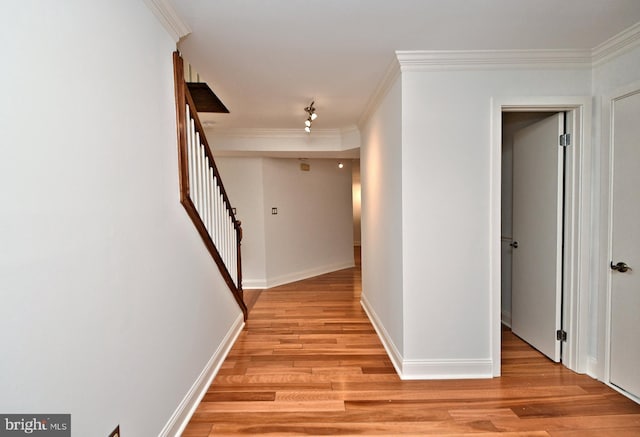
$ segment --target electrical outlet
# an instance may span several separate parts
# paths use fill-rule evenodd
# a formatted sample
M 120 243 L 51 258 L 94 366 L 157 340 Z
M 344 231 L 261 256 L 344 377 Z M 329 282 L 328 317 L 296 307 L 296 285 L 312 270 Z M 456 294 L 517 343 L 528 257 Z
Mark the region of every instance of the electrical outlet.
M 109 435 L 108 437 L 120 437 L 120 435 L 119 424 Z

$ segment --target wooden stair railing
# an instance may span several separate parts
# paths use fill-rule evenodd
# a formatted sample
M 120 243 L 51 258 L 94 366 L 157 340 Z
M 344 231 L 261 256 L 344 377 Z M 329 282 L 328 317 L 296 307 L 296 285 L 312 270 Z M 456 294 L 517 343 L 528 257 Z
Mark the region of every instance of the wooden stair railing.
M 241 222 L 237 220 L 230 203 L 197 113 L 196 108 L 184 77 L 184 62 L 178 51 L 173 53 L 178 137 L 178 148 L 180 200 L 213 258 L 243 313 L 246 322 L 248 311 L 243 298 L 241 264 L 241 245 L 242 233 Z

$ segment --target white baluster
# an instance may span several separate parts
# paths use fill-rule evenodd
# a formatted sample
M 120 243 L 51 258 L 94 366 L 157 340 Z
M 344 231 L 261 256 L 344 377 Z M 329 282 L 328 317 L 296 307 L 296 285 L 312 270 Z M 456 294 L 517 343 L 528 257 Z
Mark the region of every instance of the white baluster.
M 191 137 L 189 145 L 190 155 L 189 167 L 190 183 L 190 198 L 194 205 L 197 197 L 197 150 L 195 138 L 195 127 L 193 119 L 189 119 L 189 129 L 191 133 Z
M 217 180 L 214 174 L 212 178 L 213 195 L 213 207 L 212 211 L 213 219 L 213 224 L 212 228 L 211 237 L 215 244 L 218 249 L 217 225 L 218 220 L 217 217 L 218 206 L 217 199 Z
M 204 144 L 201 143 L 202 157 L 202 165 L 201 172 L 203 191 L 203 207 L 201 215 L 201 219 L 206 226 L 206 222 L 208 198 L 206 178 L 206 170 L 208 166 L 208 157 L 206 156 Z
M 210 237 L 213 239 L 214 226 L 215 222 L 215 214 L 214 216 L 215 208 L 215 182 L 213 176 L 213 167 L 210 167 L 208 174 L 209 191 L 211 194 L 211 200 L 209 214 L 209 218 L 210 224 L 209 222 Z
M 187 123 L 185 127 L 186 135 L 187 162 L 187 166 L 189 189 L 189 194 L 190 196 L 193 189 L 193 181 L 191 169 L 192 161 L 192 156 L 191 143 L 192 143 L 191 118 L 189 105 L 187 103 L 185 113 L 186 111 L 186 119 Z
M 227 262 L 227 266 L 229 267 L 231 263 L 231 247 L 230 231 L 229 229 L 231 225 L 230 211 L 226 209 L 226 231 L 227 229 L 226 236 L 226 242 Z
M 222 218 L 222 205 L 221 200 L 219 180 L 216 180 L 216 197 L 217 209 L 216 222 L 217 220 L 216 227 L 216 235 L 217 243 L 222 251 L 222 234 L 221 230 Z
M 206 196 L 206 207 L 204 213 L 203 221 L 209 235 L 211 234 L 210 227 L 210 217 L 211 195 L 210 186 L 208 177 L 209 171 L 208 173 L 210 162 L 208 156 L 205 159 L 204 176 L 204 180 Z M 206 148 L 203 143 L 203 148 L 207 149 Z
M 234 284 L 235 282 L 237 287 L 238 286 L 237 281 L 238 272 L 237 267 L 237 235 L 236 231 L 235 226 L 234 224 L 231 231 L 233 233 L 231 234 L 232 238 L 232 258 L 231 262 L 233 272 Z
M 196 150 L 195 173 L 194 176 L 195 180 L 195 184 L 194 203 L 196 207 L 198 214 L 200 214 L 201 206 L 201 153 L 200 148 L 199 135 L 197 131 L 195 134 L 195 143 L 194 143 Z

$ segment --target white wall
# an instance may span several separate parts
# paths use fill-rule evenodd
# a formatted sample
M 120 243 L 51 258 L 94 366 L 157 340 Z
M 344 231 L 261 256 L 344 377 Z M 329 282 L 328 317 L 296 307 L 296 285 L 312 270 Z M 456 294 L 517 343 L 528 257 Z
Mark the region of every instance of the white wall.
M 492 291 L 490 282 L 491 134 L 492 99 L 514 96 L 577 96 L 590 94 L 591 73 L 588 68 L 556 68 L 494 67 L 420 68 L 410 64 L 364 124 L 362 158 L 363 214 L 363 301 L 404 378 L 488 377 L 492 375 Z
M 216 161 L 233 206 L 237 208 L 238 217 L 243 223 L 243 288 L 266 288 L 349 267 L 354 266 L 351 166 L 351 160 L 341 160 L 346 165 L 340 170 L 335 159 L 311 159 L 304 161 L 310 165 L 310 171 L 301 171 L 299 159 L 271 158 L 241 158 L 217 157 Z M 278 215 L 271 215 L 272 206 L 278 209 Z
M 216 163 L 232 205 L 236 210 L 236 218 L 242 222 L 243 236 L 241 251 L 242 255 L 243 288 L 247 289 L 254 288 L 264 288 L 266 281 L 266 260 L 263 175 L 263 158 L 245 158 L 215 157 Z
M 267 253 L 266 259 L 267 283 L 269 287 L 349 267 L 354 266 L 351 185 L 351 163 L 346 160 L 344 168 L 338 169 L 336 160 L 328 159 L 311 159 L 306 161 L 310 166 L 310 171 L 300 171 L 300 160 L 265 158 L 263 171 L 264 179 L 264 215 Z M 273 216 L 271 212 L 272 207 L 277 207 L 278 214 Z
M 403 224 L 403 214 L 402 207 L 403 189 L 401 177 L 402 171 L 402 87 L 399 75 L 390 85 L 389 89 L 363 127 L 362 132 L 361 162 L 362 208 L 362 301 L 383 340 L 388 351 L 396 364 L 403 353 L 405 332 L 403 322 L 404 317 L 402 232 Z
M 172 64 L 171 53 L 176 45 L 141 1 L 111 0 L 53 2 L 22 0 L 0 5 L 0 37 L 4 42 L 3 67 L 0 71 L 0 128 L 2 134 L 0 168 L 0 343 L 0 411 L 7 413 L 71 413 L 73 435 L 106 435 L 119 423 L 124 436 L 153 436 L 160 432 L 232 328 L 242 315 L 179 201 Z
M 403 73 L 403 210 L 405 315 L 405 358 L 425 364 L 425 372 L 436 371 L 440 362 L 444 373 L 449 362 L 469 364 L 462 373 L 481 374 L 490 362 L 485 361 L 491 356 L 491 319 L 490 314 L 491 292 L 489 277 L 490 263 L 489 219 L 490 215 L 491 98 L 512 96 L 588 95 L 590 91 L 590 71 L 586 69 L 527 70 L 523 69 L 482 70 L 475 68 L 461 71 L 428 71 Z M 423 335 L 440 332 L 448 335 Z

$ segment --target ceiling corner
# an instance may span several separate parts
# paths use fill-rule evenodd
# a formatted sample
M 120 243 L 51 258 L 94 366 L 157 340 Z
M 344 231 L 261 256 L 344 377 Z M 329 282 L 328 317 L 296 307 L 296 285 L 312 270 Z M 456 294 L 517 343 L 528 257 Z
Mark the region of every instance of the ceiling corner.
M 593 62 L 594 66 L 605 62 L 610 59 L 623 53 L 628 50 L 640 45 L 640 21 L 634 25 L 624 30 L 613 37 L 593 48 L 592 53 Z
M 191 29 L 178 14 L 169 0 L 144 0 L 145 4 L 148 8 L 156 17 L 176 43 L 182 38 L 191 33 Z

